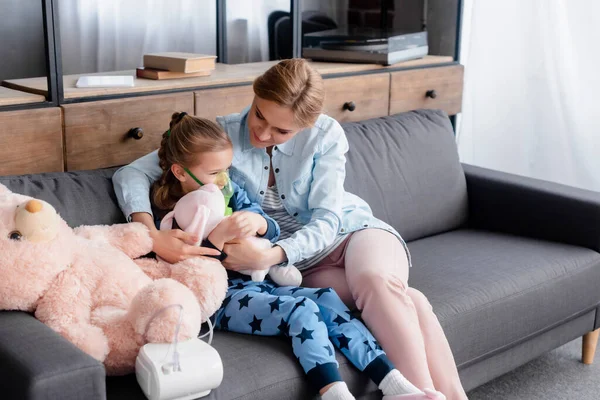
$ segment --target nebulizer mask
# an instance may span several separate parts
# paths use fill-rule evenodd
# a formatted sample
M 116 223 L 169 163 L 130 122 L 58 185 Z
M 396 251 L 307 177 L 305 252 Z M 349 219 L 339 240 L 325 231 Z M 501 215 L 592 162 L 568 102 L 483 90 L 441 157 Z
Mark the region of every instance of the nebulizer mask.
M 218 173 L 215 178 L 214 184 L 220 188 L 225 200 L 225 216 L 228 216 L 232 214 L 232 210 L 230 206 L 229 208 L 229 203 L 234 193 L 233 185 L 232 185 L 228 170 L 225 170 Z M 197 183 L 201 186 L 205 186 L 188 168 L 184 168 L 185 172 Z

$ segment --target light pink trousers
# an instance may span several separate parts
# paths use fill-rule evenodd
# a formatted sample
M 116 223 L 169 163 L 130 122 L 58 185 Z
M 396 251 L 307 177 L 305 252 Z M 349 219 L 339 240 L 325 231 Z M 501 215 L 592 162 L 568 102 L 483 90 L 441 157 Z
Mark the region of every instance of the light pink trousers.
M 408 287 L 409 268 L 407 255 L 400 241 L 391 233 L 377 229 L 366 229 L 354 233 L 332 253 L 314 267 L 304 271 L 303 287 L 333 287 L 350 309 L 357 308 L 362 311 L 362 318 L 400 372 L 416 386 L 422 389 L 429 388 L 439 390 L 450 400 L 466 399 L 451 350 L 441 326 L 427 298 L 418 290 Z

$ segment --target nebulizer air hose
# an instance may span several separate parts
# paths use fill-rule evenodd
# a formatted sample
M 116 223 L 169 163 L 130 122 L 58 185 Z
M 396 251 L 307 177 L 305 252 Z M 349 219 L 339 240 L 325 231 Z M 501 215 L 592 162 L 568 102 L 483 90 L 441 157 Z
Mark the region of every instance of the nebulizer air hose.
M 178 338 L 183 316 L 183 306 L 180 304 L 172 304 L 161 309 L 154 313 L 148 322 L 144 334 L 145 337 L 151 322 L 163 312 L 171 308 L 179 308 L 179 316 L 172 342 L 163 361 L 162 369 L 163 373 L 167 374 L 173 371 L 181 371 L 180 361 L 178 349 Z M 213 332 L 214 328 L 210 319 L 206 319 L 209 326 L 209 331 L 203 335 L 197 337 L 201 339 L 209 335 L 208 344 L 211 345 L 213 337 Z M 167 361 L 170 353 L 171 353 L 171 348 L 173 348 L 172 358 L 170 362 Z

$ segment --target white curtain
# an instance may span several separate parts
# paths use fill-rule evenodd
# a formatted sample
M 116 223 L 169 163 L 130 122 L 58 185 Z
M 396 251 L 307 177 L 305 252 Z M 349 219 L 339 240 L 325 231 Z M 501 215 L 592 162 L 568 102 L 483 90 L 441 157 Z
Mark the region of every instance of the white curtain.
M 211 0 L 59 0 L 59 12 L 63 73 L 68 74 L 98 72 L 132 69 L 142 65 L 143 53 L 165 51 L 180 51 L 210 54 L 216 54 L 216 2 Z
M 59 8 L 63 69 L 65 74 L 100 72 L 131 69 L 142 65 L 143 53 L 165 51 L 180 51 L 210 54 L 216 54 L 216 0 L 59 0 Z M 275 10 L 290 11 L 290 0 L 226 0 L 228 62 L 232 64 L 269 60 L 267 21 L 269 14 Z M 304 10 L 318 10 L 339 21 L 346 22 L 347 0 L 326 1 L 305 0 L 301 3 Z
M 594 0 L 465 0 L 461 46 L 461 61 L 465 66 L 465 82 L 463 110 L 459 124 L 457 138 L 460 155 L 463 162 L 594 190 L 600 191 L 600 116 L 599 110 L 600 80 L 600 1 Z

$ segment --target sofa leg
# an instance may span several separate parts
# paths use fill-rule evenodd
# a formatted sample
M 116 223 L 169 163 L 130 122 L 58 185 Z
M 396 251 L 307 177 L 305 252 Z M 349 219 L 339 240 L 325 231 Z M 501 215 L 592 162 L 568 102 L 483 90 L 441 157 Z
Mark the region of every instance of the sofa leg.
M 600 328 L 588 333 L 583 336 L 582 349 L 582 363 L 589 365 L 593 363 L 595 353 L 600 333 Z

